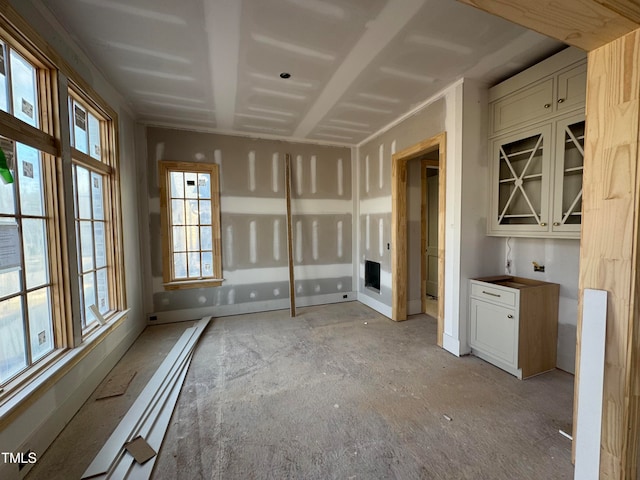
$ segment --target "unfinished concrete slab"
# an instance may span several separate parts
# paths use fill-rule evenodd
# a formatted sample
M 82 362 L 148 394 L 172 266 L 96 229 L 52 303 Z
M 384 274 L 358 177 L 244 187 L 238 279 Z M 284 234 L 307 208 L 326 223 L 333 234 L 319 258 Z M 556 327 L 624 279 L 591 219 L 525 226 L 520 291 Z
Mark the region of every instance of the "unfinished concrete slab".
M 215 319 L 200 340 L 152 476 L 157 479 L 337 478 L 366 479 L 509 479 L 572 478 L 571 444 L 558 430 L 571 431 L 573 376 L 557 370 L 522 382 L 476 357 L 456 358 L 435 345 L 436 321 L 425 315 L 412 317 L 407 322 L 395 323 L 357 302 L 298 309 L 297 318 L 290 318 L 287 310 Z M 178 336 L 190 324 L 174 324 L 148 328 L 115 369 L 139 371 L 125 395 L 96 402 L 92 396 L 26 478 L 67 479 L 79 477 L 126 410 Z

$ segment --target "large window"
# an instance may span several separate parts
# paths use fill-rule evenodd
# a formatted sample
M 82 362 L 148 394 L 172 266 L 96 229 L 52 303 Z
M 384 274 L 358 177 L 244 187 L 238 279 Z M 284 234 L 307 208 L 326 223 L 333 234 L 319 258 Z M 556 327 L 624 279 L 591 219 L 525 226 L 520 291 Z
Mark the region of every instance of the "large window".
M 124 284 L 117 163 L 116 114 L 72 72 L 57 72 L 55 60 L 42 55 L 36 46 L 41 40 L 27 41 L 0 16 L 0 405 L 68 350 L 96 337 L 90 335 L 101 323 L 123 318 L 125 309 Z M 68 101 L 69 123 L 63 107 Z
M 166 162 L 160 162 L 161 213 L 163 249 L 163 272 L 165 288 L 170 289 L 221 285 L 222 280 L 221 249 L 220 244 L 218 166 L 213 164 Z
M 113 223 L 114 205 L 112 186 L 115 174 L 111 146 L 113 139 L 112 122 L 72 89 L 69 96 L 69 110 L 73 168 L 73 184 L 75 227 L 78 263 L 78 279 L 81 304 L 81 323 L 84 332 L 101 323 L 105 317 L 115 310 L 117 305 L 112 292 L 116 285 L 114 264 L 115 248 L 118 230 Z
M 5 384 L 53 351 L 56 346 L 54 336 L 56 317 L 53 308 L 53 280 L 55 276 L 49 258 L 55 212 L 51 211 L 47 183 L 54 158 L 38 149 L 42 138 L 49 136 L 40 130 L 40 125 L 49 123 L 49 119 L 42 119 L 43 111 L 40 107 L 40 86 L 47 86 L 47 75 L 41 75 L 41 66 L 26 58 L 3 40 L 0 44 L 0 109 L 7 114 L 0 117 L 1 134 L 0 139 L 0 213 L 0 386 Z M 18 142 L 25 139 L 20 134 L 14 135 L 15 126 L 24 124 L 25 131 L 34 133 L 31 144 Z

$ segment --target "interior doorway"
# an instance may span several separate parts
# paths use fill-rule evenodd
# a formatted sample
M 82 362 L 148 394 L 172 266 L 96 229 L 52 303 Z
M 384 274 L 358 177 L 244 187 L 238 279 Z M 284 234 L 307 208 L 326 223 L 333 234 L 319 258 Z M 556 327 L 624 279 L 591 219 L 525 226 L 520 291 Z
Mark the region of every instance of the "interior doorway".
M 435 150 L 424 156 L 421 160 L 421 197 L 422 201 L 421 206 L 421 294 L 422 312 L 436 318 L 438 314 L 439 282 L 438 262 L 439 240 L 439 150 Z
M 396 153 L 392 157 L 392 219 L 391 223 L 392 251 L 392 319 L 398 321 L 407 319 L 408 268 L 407 253 L 408 224 L 407 219 L 407 163 L 411 160 L 418 160 L 430 154 L 437 155 L 438 185 L 438 235 L 437 258 L 437 323 L 438 327 L 437 338 L 438 345 L 442 347 L 444 328 L 444 296 L 445 214 L 446 156 L 446 134 L 443 132 L 437 135 Z M 423 280 L 421 288 L 426 290 L 426 284 Z

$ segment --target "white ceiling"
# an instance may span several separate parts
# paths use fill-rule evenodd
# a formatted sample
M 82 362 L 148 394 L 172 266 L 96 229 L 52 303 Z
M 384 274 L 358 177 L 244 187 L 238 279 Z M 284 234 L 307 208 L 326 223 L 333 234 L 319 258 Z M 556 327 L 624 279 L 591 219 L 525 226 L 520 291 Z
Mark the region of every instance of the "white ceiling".
M 452 0 L 42 0 L 122 95 L 128 100 L 142 123 L 263 136 L 273 136 L 348 145 L 357 144 L 461 77 L 472 78 L 492 84 L 523 69 L 561 48 L 563 44 Z M 288 71 L 292 77 L 284 81 L 278 75 Z

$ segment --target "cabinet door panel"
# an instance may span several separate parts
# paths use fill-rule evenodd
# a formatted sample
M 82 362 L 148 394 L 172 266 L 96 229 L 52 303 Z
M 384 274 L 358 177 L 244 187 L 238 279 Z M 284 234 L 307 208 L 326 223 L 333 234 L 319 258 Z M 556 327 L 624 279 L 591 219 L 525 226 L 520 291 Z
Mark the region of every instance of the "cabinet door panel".
M 514 310 L 471 298 L 471 328 L 470 343 L 472 347 L 494 357 L 517 369 L 517 355 L 518 317 Z
M 492 106 L 493 128 L 493 133 L 499 133 L 500 131 L 530 124 L 549 115 L 553 109 L 553 77 L 516 93 L 515 93 L 495 102 Z
M 585 126 L 584 115 L 580 114 L 560 120 L 557 124 L 556 147 L 556 164 L 554 191 L 553 218 L 552 231 L 557 232 L 580 232 L 582 215 L 582 183 L 584 156 L 584 136 Z
M 582 64 L 566 72 L 559 74 L 558 78 L 557 110 L 559 113 L 571 110 L 584 105 L 586 96 L 586 64 Z
M 552 145 L 551 140 L 551 124 L 521 133 L 500 137 L 494 140 L 492 148 L 492 176 L 493 196 L 490 226 L 491 233 L 514 234 L 520 233 L 537 234 L 547 233 L 549 229 L 548 223 L 549 193 L 551 178 L 550 162 Z

